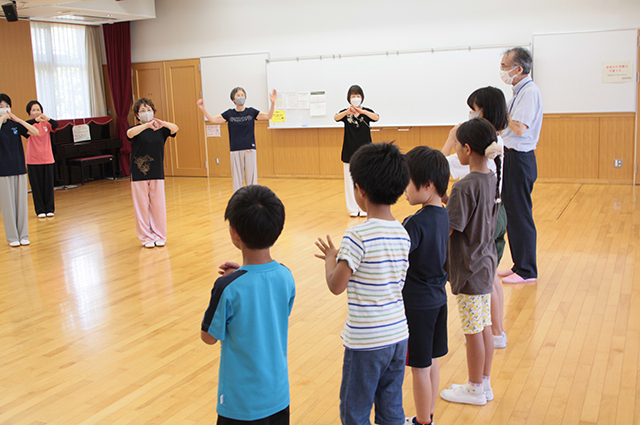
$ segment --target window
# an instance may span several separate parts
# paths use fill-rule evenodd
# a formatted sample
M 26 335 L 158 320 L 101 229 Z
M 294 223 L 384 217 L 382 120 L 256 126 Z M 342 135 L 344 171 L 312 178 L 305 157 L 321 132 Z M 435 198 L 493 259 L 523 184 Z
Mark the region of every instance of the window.
M 38 99 L 42 104 L 46 114 L 56 119 L 65 119 L 92 117 L 89 81 L 89 67 L 87 59 L 86 36 L 86 26 L 37 22 L 31 22 L 31 32 Z

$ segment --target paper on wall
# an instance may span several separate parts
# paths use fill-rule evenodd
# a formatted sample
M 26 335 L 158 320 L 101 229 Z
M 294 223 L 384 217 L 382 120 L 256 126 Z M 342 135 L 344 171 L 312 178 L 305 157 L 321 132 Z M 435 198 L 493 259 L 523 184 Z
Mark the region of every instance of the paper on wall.
M 293 109 L 298 109 L 298 93 L 296 92 L 289 92 L 285 94 L 285 99 L 286 109 L 290 110 Z
M 628 61 L 624 62 L 602 62 L 602 83 L 617 83 L 632 82 L 634 81 L 633 70 L 633 61 Z
M 272 123 L 282 123 L 286 121 L 286 114 L 284 110 L 275 110 L 271 120 Z
M 326 116 L 326 103 L 311 103 L 310 106 L 310 116 Z
M 310 107 L 310 92 L 298 92 L 298 109 L 309 109 Z
M 221 137 L 220 129 L 220 125 L 207 125 L 206 127 L 207 133 L 207 137 Z

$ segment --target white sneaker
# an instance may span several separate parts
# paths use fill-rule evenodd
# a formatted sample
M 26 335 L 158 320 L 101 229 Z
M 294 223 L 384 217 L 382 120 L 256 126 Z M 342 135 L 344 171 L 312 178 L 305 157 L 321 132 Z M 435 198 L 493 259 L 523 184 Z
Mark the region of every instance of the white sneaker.
M 155 247 L 155 243 L 153 242 L 149 242 L 143 245 L 146 248 L 153 248 Z
M 358 217 L 359 214 L 358 211 L 354 211 L 356 212 L 351 212 L 349 213 L 350 217 Z
M 10 247 L 20 247 L 21 245 L 20 241 L 14 241 L 9 243 Z
M 367 212 L 361 211 L 359 213 L 360 218 L 361 217 L 367 217 Z
M 48 217 L 54 217 L 55 214 L 52 212 L 50 212 L 45 215 Z
M 40 213 L 39 215 L 38 213 L 38 218 L 46 218 L 46 214 L 44 213 Z
M 497 336 L 493 334 L 494 344 L 494 348 L 498 349 L 502 349 L 506 348 L 507 342 L 507 336 L 505 331 L 503 331 L 502 335 Z
M 20 241 L 20 245 L 25 246 L 26 246 L 30 245 L 30 241 L 27 239 L 23 239 Z
M 486 400 L 487 401 L 492 401 L 494 398 L 493 392 L 491 386 L 487 387 L 487 386 L 483 384 L 483 388 Z M 466 385 L 457 384 L 453 384 L 448 388 L 450 389 L 454 389 L 458 387 L 468 386 Z
M 486 405 L 487 399 L 484 393 L 476 394 L 472 388 L 468 385 L 460 385 L 453 388 L 443 389 L 440 394 L 441 398 L 449 402 L 465 404 L 478 405 Z
M 157 241 L 155 241 L 155 246 L 160 247 L 164 247 L 166 243 L 165 241 L 159 240 Z

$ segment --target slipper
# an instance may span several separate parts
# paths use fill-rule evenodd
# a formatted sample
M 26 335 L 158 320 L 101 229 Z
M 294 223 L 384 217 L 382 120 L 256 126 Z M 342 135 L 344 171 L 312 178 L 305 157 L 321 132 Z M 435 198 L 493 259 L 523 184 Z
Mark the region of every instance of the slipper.
M 537 278 L 526 278 L 528 279 L 523 278 L 514 272 L 513 274 L 509 276 L 502 279 L 502 283 L 507 284 L 531 283 L 536 282 Z

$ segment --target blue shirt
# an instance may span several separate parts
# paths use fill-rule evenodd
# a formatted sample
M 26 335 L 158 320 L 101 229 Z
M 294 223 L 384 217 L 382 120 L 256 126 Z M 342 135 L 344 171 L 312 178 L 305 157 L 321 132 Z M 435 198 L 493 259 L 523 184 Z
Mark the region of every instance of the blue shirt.
M 543 117 L 543 105 L 541 92 L 529 75 L 513 87 L 513 97 L 507 104 L 507 108 L 511 116 L 512 120 L 525 124 L 528 128 L 523 135 L 519 136 L 509 128 L 505 129 L 501 135 L 504 141 L 505 148 L 514 149 L 521 152 L 527 152 L 536 149 L 540 134 Z
M 27 136 L 27 129 L 22 125 L 10 119 L 9 119 L 0 127 L 0 176 L 5 177 L 26 174 L 26 164 L 23 146 L 21 136 Z
M 235 151 L 256 149 L 255 134 L 255 124 L 259 111 L 253 108 L 249 107 L 240 112 L 235 109 L 230 109 L 221 114 L 224 119 L 228 122 L 228 126 L 230 145 L 230 150 Z
M 266 264 L 243 266 L 234 273 L 217 279 L 212 290 L 210 304 L 204 316 L 201 329 L 220 341 L 221 353 L 218 386 L 217 414 L 232 419 L 247 421 L 265 418 L 286 408 L 290 403 L 287 355 L 288 318 L 294 302 L 295 290 L 293 275 L 285 266 L 274 261 Z

